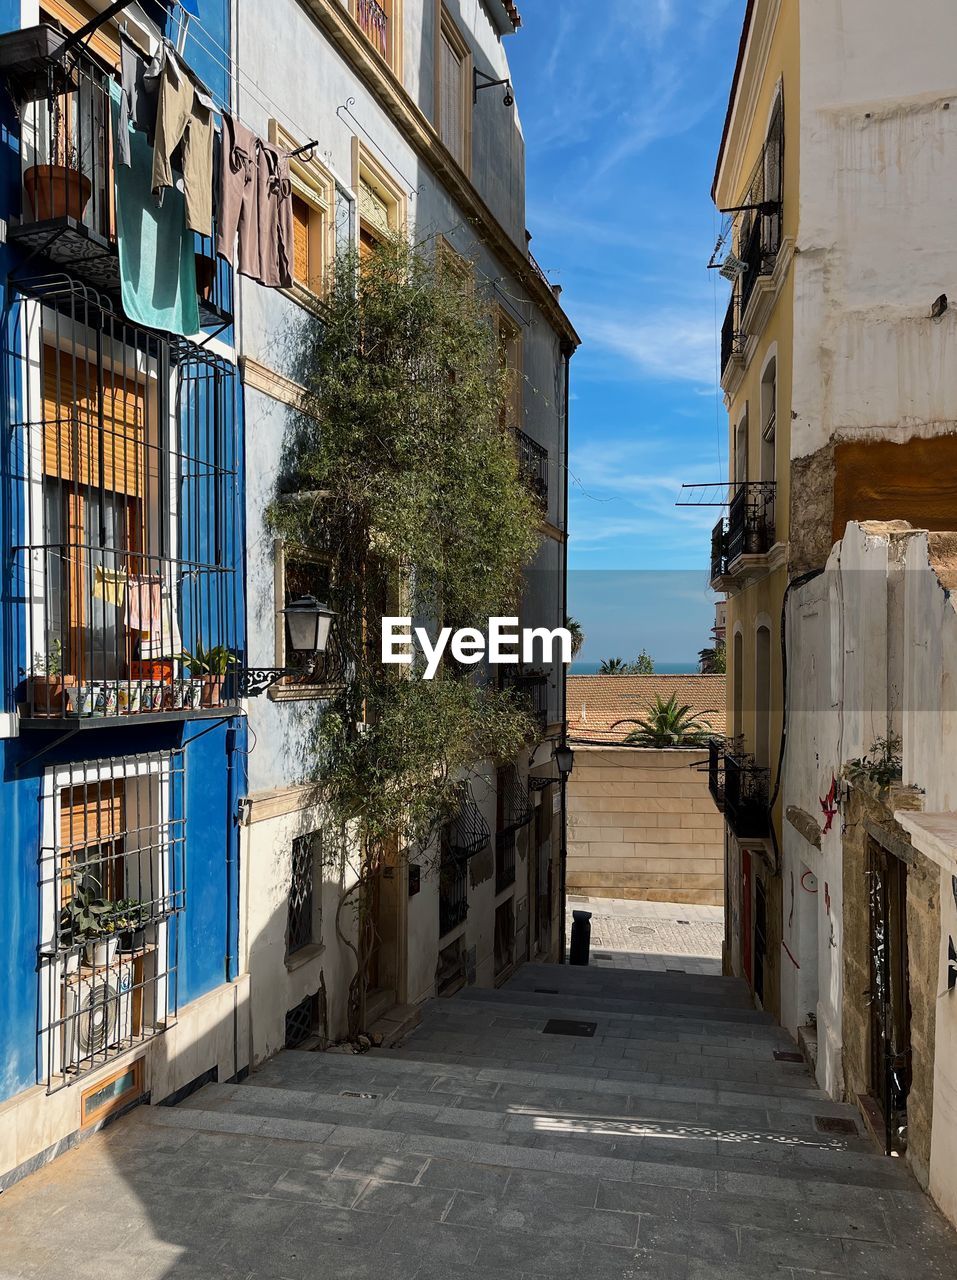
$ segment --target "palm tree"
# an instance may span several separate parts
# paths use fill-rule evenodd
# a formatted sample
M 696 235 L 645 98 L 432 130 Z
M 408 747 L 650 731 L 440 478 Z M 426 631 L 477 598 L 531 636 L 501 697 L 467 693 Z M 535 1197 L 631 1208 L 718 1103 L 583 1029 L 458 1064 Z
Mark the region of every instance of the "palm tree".
M 726 648 L 723 641 L 717 641 L 713 648 L 705 648 L 699 652 L 699 666 L 702 674 L 726 674 Z
M 571 657 L 573 661 L 577 657 L 583 646 L 585 640 L 585 636 L 580 623 L 574 617 L 566 617 L 566 628 L 569 632 L 571 637 Z
M 601 660 L 599 674 L 613 675 L 626 674 L 628 670 L 627 664 L 619 657 Z
M 627 744 L 645 747 L 662 748 L 676 747 L 692 748 L 705 746 L 712 735 L 711 725 L 708 721 L 693 715 L 689 704 L 679 704 L 677 693 L 673 693 L 666 701 L 659 694 L 643 719 L 620 719 L 612 728 L 631 723 L 636 726 L 623 740 Z M 710 711 L 705 714 L 715 714 Z

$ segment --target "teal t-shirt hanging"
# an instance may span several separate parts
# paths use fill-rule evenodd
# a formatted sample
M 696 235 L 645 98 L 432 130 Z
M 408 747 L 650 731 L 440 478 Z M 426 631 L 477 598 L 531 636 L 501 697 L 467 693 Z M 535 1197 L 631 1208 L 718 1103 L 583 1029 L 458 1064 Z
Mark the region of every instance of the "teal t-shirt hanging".
M 200 327 L 195 265 L 194 236 L 186 227 L 184 195 L 176 188 L 166 191 L 162 206 L 157 209 L 152 194 L 152 152 L 145 134 L 130 127 L 130 166 L 115 164 L 116 222 L 122 302 L 125 315 L 135 323 L 185 336 L 196 334 Z M 118 134 L 121 86 L 111 80 L 111 110 L 114 140 Z

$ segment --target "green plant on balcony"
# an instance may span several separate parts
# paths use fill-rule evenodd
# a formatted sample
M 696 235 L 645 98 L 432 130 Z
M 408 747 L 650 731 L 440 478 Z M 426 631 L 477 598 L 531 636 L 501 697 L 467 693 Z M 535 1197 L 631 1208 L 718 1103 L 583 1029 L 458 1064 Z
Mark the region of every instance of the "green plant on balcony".
M 876 739 L 866 756 L 848 761 L 844 766 L 842 771 L 845 778 L 852 782 L 868 782 L 883 790 L 902 779 L 902 740 L 898 735 L 891 733 L 885 738 Z

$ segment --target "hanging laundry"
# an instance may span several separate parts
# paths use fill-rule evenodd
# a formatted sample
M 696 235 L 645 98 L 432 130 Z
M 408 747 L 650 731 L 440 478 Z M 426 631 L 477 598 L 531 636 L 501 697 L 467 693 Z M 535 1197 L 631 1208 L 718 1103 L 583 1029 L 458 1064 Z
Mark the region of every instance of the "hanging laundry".
M 121 31 L 120 38 L 120 51 L 122 96 L 120 100 L 119 129 L 116 141 L 116 162 L 130 168 L 131 161 L 128 127 L 131 125 L 145 134 L 148 144 L 152 147 L 154 140 L 158 101 L 156 78 L 149 75 L 147 62 L 137 47 Z
M 254 134 L 227 113 L 223 114 L 223 140 L 219 176 L 220 227 L 217 242 L 217 252 L 232 262 L 238 235 L 238 271 L 266 286 L 289 288 L 293 282 L 293 231 L 292 188 L 287 154 Z
M 131 166 L 115 165 L 116 222 L 122 302 L 125 314 L 132 322 L 186 336 L 198 333 L 200 326 L 193 236 L 187 231 L 183 193 L 172 190 L 158 209 L 151 196 L 152 155 L 145 135 L 127 125 L 123 134 L 120 125 L 122 88 L 111 80 L 111 114 L 115 141 L 123 137 L 128 144 Z
M 293 283 L 293 225 L 292 192 L 288 155 L 261 140 L 259 165 L 260 265 L 260 282 L 267 286 L 289 288 Z
M 94 568 L 94 580 L 93 593 L 94 597 L 114 606 L 122 607 L 125 597 L 127 578 L 125 572 L 107 569 L 98 564 Z
M 127 620 L 129 629 L 140 634 L 140 660 L 180 657 L 182 642 L 175 605 L 173 587 L 169 576 L 146 575 L 130 578 Z
M 242 274 L 258 281 L 260 269 L 258 190 L 258 161 L 259 139 L 235 118 L 224 112 L 219 175 L 219 211 L 216 252 L 233 262 L 233 250 L 238 237 L 238 270 Z
M 161 203 L 166 190 L 174 186 L 172 156 L 178 147 L 180 152 L 185 195 L 187 227 L 206 237 L 212 234 L 213 126 L 214 101 L 203 86 L 193 78 L 168 42 L 164 40 L 148 72 L 151 78 L 158 72 L 158 100 L 152 172 L 152 190 Z

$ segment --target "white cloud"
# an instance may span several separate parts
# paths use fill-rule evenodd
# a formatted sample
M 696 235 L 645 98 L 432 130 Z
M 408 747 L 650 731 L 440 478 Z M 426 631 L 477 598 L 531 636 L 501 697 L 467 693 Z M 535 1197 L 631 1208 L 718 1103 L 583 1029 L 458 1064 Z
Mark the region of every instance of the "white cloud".
M 692 305 L 685 309 L 671 308 L 626 314 L 593 304 L 578 303 L 572 308 L 576 323 L 586 348 L 598 349 L 622 358 L 643 376 L 669 381 L 688 381 L 713 387 L 716 382 L 716 336 L 713 316 L 710 310 Z

